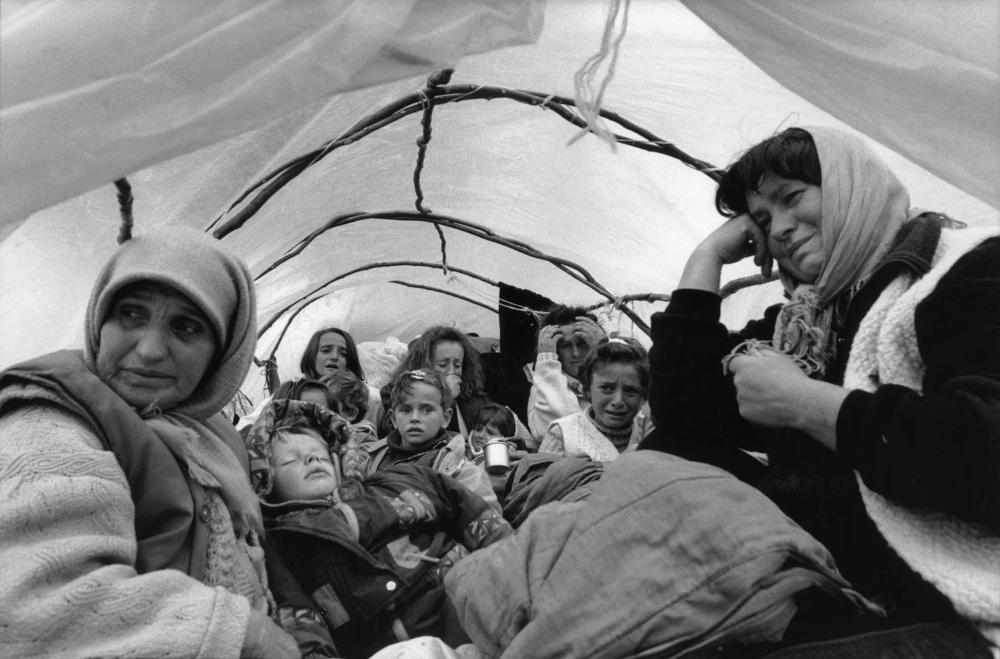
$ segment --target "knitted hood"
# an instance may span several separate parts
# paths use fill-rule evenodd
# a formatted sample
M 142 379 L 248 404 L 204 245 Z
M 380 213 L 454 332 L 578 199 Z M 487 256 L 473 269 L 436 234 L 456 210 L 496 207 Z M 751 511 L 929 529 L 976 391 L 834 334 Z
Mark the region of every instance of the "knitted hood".
M 250 461 L 250 476 L 255 493 L 264 499 L 272 492 L 274 480 L 274 470 L 271 458 L 273 441 L 276 432 L 282 429 L 309 427 L 317 431 L 326 442 L 338 473 L 338 480 L 342 481 L 346 478 L 355 478 L 364 473 L 364 465 L 358 462 L 366 462 L 367 455 L 356 441 L 351 426 L 339 415 L 313 403 L 279 398 L 266 405 L 248 433 L 245 441 Z
M 220 351 L 215 365 L 210 368 L 191 396 L 170 410 L 202 421 L 220 411 L 235 396 L 249 369 L 256 343 L 256 312 L 253 282 L 246 265 L 222 246 L 220 242 L 199 231 L 182 227 L 168 227 L 151 230 L 124 243 L 98 274 L 90 298 L 86 315 L 84 358 L 88 368 L 95 373 L 101 327 L 108 314 L 116 293 L 125 286 L 142 281 L 150 281 L 172 287 L 187 296 L 208 318 L 220 342 Z

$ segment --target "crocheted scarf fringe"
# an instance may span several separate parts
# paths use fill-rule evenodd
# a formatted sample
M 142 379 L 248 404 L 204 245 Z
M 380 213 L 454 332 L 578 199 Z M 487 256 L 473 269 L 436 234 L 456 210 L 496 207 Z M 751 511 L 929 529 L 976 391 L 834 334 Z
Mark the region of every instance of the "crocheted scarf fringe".
M 811 378 L 821 378 L 834 355 L 832 333 L 833 309 L 831 304 L 820 308 L 816 286 L 800 285 L 793 292 L 790 300 L 780 309 L 772 341 L 749 339 L 740 343 L 723 358 L 723 372 L 729 374 L 729 364 L 735 356 L 754 353 L 766 349 L 774 350 L 792 358 L 802 371 Z

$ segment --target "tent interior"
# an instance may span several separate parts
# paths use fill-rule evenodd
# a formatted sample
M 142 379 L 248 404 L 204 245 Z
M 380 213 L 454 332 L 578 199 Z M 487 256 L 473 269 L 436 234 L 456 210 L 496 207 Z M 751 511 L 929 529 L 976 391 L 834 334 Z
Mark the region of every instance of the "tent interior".
M 907 185 L 913 206 L 944 212 L 975 227 L 1000 224 L 1000 4 L 987 0 L 943 4 L 930 0 L 849 0 L 833 3 L 578 0 L 342 0 L 326 3 L 61 2 L 4 0 L 0 5 L 0 184 L 4 201 L 0 214 L 0 368 L 57 348 L 82 346 L 84 312 L 93 276 L 115 248 L 120 220 L 114 180 L 127 176 L 134 198 L 135 234 L 161 224 L 182 224 L 215 233 L 246 260 L 256 279 L 260 336 L 257 358 L 275 355 L 282 380 L 298 375 L 298 359 L 313 330 L 334 325 L 351 332 L 369 358 L 439 322 L 487 337 L 498 337 L 498 285 L 530 290 L 558 302 L 596 306 L 605 329 L 648 341 L 641 328 L 663 301 L 625 301 L 629 295 L 670 294 L 693 247 L 724 219 L 714 209 L 714 179 L 660 150 L 610 143 L 568 121 L 541 98 L 575 97 L 574 74 L 605 44 L 609 49 L 590 87 L 607 82 L 600 106 L 655 136 L 652 141 L 608 120 L 608 129 L 654 147 L 668 142 L 698 160 L 722 167 L 758 140 L 791 125 L 833 125 L 864 135 Z M 739 324 L 782 296 L 773 283 L 741 290 L 726 300 L 724 321 Z M 245 218 L 245 191 L 303 153 L 308 165 Z M 428 75 L 452 68 L 450 102 L 427 101 Z M 359 134 L 357 127 L 404 98 L 412 98 L 406 114 Z M 242 390 L 254 402 L 265 394 L 261 369 L 253 368 Z M 755 274 L 751 264 L 728 267 L 726 280 Z M 502 89 L 531 91 L 535 102 L 520 102 Z M 457 221 L 438 225 L 420 217 L 424 210 Z M 337 224 L 304 245 L 301 240 L 328 224 Z

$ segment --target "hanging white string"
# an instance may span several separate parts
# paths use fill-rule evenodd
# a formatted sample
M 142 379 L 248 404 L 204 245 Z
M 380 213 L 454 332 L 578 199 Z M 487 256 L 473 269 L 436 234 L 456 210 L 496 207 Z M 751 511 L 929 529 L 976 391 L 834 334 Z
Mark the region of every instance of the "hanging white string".
M 604 94 L 614 74 L 620 50 L 620 44 L 626 34 L 628 22 L 628 13 L 631 0 L 610 0 L 600 50 L 589 58 L 574 75 L 575 97 L 577 109 L 588 124 L 569 140 L 568 145 L 579 139 L 588 132 L 592 132 L 610 145 L 612 152 L 616 151 L 616 141 L 612 132 L 601 118 L 599 113 Z M 607 61 L 607 70 L 599 84 L 595 86 L 601 67 Z

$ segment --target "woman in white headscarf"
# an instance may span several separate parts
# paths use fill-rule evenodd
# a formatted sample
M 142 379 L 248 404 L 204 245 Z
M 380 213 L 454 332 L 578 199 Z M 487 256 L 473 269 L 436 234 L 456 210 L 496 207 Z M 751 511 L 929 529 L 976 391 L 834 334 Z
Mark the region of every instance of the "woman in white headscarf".
M 294 641 L 270 619 L 274 604 L 266 586 L 261 545 L 262 517 L 248 478 L 248 461 L 242 441 L 219 411 L 235 394 L 250 365 L 255 342 L 255 304 L 252 281 L 245 265 L 204 234 L 186 228 L 155 230 L 125 242 L 99 273 L 88 304 L 83 351 L 60 350 L 0 372 L 0 587 L 0 654 L 7 656 L 299 656 Z
M 1000 404 L 1000 231 L 963 229 L 945 216 L 912 210 L 904 186 L 862 140 L 839 130 L 793 127 L 747 150 L 723 175 L 715 201 L 719 211 L 730 218 L 695 248 L 665 312 L 653 315 L 650 406 L 657 429 L 641 446 L 719 465 L 760 488 L 832 551 L 843 574 L 863 593 L 884 604 L 889 617 L 866 628 L 853 623 L 813 626 L 812 639 L 891 629 L 893 635 L 857 650 L 857 656 L 913 646 L 911 656 L 957 656 L 984 649 L 966 620 L 996 644 L 1000 636 Z M 721 267 L 750 257 L 768 275 L 775 261 L 788 299 L 737 333 L 719 325 Z M 935 648 L 920 643 L 949 634 L 967 638 Z M 931 625 L 923 634 L 898 631 L 909 624 Z M 753 459 L 748 451 L 767 453 L 767 466 Z

